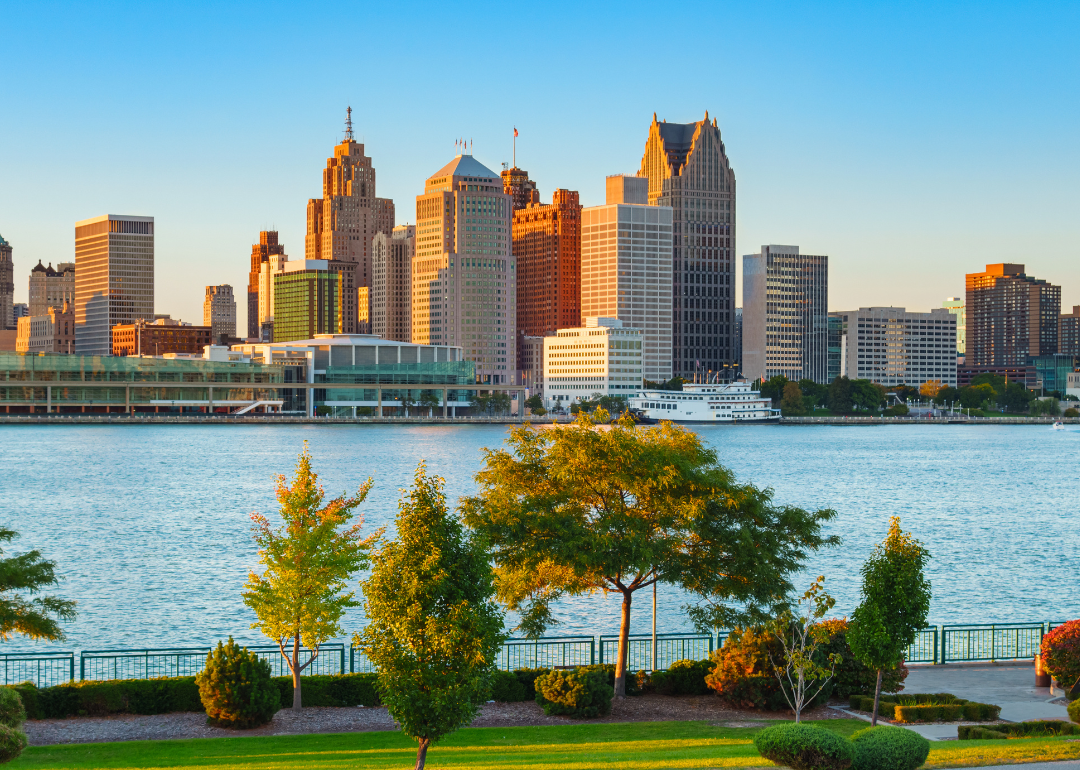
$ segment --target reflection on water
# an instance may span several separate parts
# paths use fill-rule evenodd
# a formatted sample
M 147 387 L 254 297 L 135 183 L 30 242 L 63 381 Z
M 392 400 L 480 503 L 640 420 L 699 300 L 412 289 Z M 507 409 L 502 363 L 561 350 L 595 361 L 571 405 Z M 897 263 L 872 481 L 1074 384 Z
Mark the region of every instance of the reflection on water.
M 249 533 L 249 512 L 274 512 L 274 475 L 290 472 L 305 439 L 310 442 L 316 468 L 329 495 L 355 489 L 369 475 L 377 482 L 363 509 L 369 531 L 392 522 L 400 489 L 409 485 L 416 463 L 426 458 L 430 471 L 445 476 L 450 500 L 474 490 L 472 476 L 482 463 L 481 448 L 498 446 L 506 433 L 502 427 L 254 426 L 5 426 L 3 432 L 7 470 L 0 483 L 6 510 L 1 522 L 22 532 L 14 550 L 37 548 L 57 562 L 64 577 L 61 594 L 79 601 L 79 616 L 62 648 L 201 645 L 231 634 L 244 640 L 259 640 L 239 593 L 248 571 L 257 564 Z M 839 613 L 848 614 L 858 599 L 859 567 L 895 513 L 930 548 L 934 598 L 931 618 L 934 623 L 1062 620 L 1080 615 L 1077 473 L 1080 430 L 1052 431 L 1043 426 L 706 426 L 699 431 L 741 478 L 772 488 L 779 503 L 836 509 L 840 516 L 829 526 L 844 537 L 844 546 L 816 556 L 807 572 L 825 575 Z M 618 629 L 619 597 L 598 595 L 563 601 L 557 633 L 612 633 Z M 658 603 L 659 631 L 690 631 L 677 590 L 661 586 Z M 642 591 L 634 600 L 633 631 L 648 631 L 652 596 Z M 358 610 L 346 619 L 350 632 L 364 623 Z M 7 646 L 25 648 L 31 643 L 19 639 Z

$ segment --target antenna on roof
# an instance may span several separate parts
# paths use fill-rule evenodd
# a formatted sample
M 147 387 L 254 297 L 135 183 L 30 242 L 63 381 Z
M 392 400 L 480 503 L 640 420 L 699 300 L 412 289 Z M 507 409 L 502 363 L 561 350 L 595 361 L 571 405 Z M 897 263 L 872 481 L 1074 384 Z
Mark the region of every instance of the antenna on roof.
M 352 141 L 354 138 L 351 117 L 351 106 L 347 106 L 347 117 L 345 125 L 345 141 Z

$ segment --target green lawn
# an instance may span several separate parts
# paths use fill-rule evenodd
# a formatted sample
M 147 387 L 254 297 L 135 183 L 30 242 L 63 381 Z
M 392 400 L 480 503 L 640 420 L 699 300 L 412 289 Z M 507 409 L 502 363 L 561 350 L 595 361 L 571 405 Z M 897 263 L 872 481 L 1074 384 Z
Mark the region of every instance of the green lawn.
M 660 769 L 665 768 L 742 768 L 771 766 L 759 757 L 751 744 L 754 729 L 716 728 L 704 722 L 657 722 L 653 723 L 581 724 L 554 727 L 476 728 L 461 730 L 433 748 L 428 754 L 428 767 L 490 770 L 510 768 L 585 770 L 608 768 Z M 290 768 L 410 768 L 415 760 L 415 744 L 397 732 L 264 737 L 266 736 L 33 747 L 8 766 L 14 770 L 38 768 L 207 768 L 240 770 Z M 1051 739 L 935 743 L 927 767 L 953 767 L 1080 757 L 1080 743 Z M 847 735 L 865 726 L 864 721 L 836 720 L 816 723 Z

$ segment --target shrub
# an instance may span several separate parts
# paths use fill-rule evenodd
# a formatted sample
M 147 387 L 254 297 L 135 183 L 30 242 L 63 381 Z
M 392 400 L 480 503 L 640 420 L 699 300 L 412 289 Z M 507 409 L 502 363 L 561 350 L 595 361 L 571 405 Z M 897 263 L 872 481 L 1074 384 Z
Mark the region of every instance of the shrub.
M 958 738 L 961 740 L 1003 740 L 1009 738 L 1005 733 L 978 726 L 963 726 L 958 726 Z
M 1071 418 L 1080 417 L 1080 411 L 1073 407 L 1069 407 L 1063 411 L 1063 417 Z
M 754 736 L 754 745 L 762 757 L 795 770 L 845 770 L 851 766 L 855 756 L 855 751 L 852 743 L 825 729 L 801 723 L 786 723 L 761 730 Z
M 603 716 L 610 713 L 614 689 L 608 682 L 605 672 L 595 667 L 581 667 L 571 670 L 554 670 L 535 679 L 536 699 L 547 715 L 565 715 L 578 718 Z
M 20 696 L 16 690 L 9 687 L 0 687 L 0 724 L 17 730 L 26 720 L 27 714 Z
M 1080 723 L 1080 700 L 1075 700 L 1068 704 L 1067 712 L 1070 719 L 1076 723 Z
M 784 653 L 780 641 L 769 632 L 759 628 L 741 629 L 735 628 L 727 638 L 722 648 L 712 654 L 713 669 L 705 678 L 706 685 L 736 708 L 762 708 L 775 711 L 790 709 L 777 678 L 772 660 L 781 661 Z M 833 690 L 831 680 L 814 699 L 806 704 L 806 709 L 829 701 Z
M 1043 637 L 1041 650 L 1043 662 L 1046 669 L 1064 689 L 1068 690 L 1080 681 L 1080 620 L 1072 620 L 1054 629 Z
M 697 661 L 689 660 L 680 660 L 672 663 L 668 670 L 654 672 L 650 679 L 650 683 L 654 691 L 661 694 L 674 696 L 685 695 L 702 695 L 708 693 L 709 688 L 705 680 L 712 667 L 712 661 L 708 660 Z
M 268 723 L 280 708 L 281 699 L 280 692 L 272 680 L 270 667 L 268 663 L 238 644 L 230 637 L 226 645 L 220 642 L 208 656 L 205 669 L 196 676 L 195 680 L 210 724 L 221 727 L 246 729 Z
M 878 726 L 857 731 L 850 738 L 856 755 L 851 766 L 852 770 L 914 770 L 922 765 L 927 759 L 930 747 L 927 739 L 910 730 L 894 727 Z
M 492 692 L 491 699 L 500 702 L 515 702 L 534 701 L 536 696 L 535 681 L 539 676 L 549 673 L 551 669 L 543 668 L 534 668 L 530 669 L 519 669 L 511 672 L 496 670 L 492 676 Z
M 12 727 L 5 725 L 0 725 L 0 763 L 6 763 L 18 757 L 27 746 L 27 739 L 24 733 Z
M 1080 734 L 1080 726 L 1060 720 L 1036 720 L 1027 722 L 998 724 L 984 727 L 978 726 L 958 726 L 958 738 L 962 740 L 987 739 L 996 739 L 1012 737 L 1043 736 L 1060 736 Z
M 857 659 L 852 652 L 846 638 L 848 627 L 848 619 L 832 619 L 818 625 L 828 633 L 828 640 L 820 648 L 825 655 L 839 654 L 842 662 L 837 666 L 835 675 L 832 681 L 835 695 L 844 699 L 855 693 L 865 694 L 873 692 L 876 685 L 876 671 L 870 668 Z M 882 693 L 895 693 L 903 690 L 904 682 L 908 675 L 908 669 L 902 661 L 895 669 L 883 671 Z
M 900 404 L 894 404 L 883 411 L 886 416 L 904 416 L 908 415 L 910 410 L 906 405 Z

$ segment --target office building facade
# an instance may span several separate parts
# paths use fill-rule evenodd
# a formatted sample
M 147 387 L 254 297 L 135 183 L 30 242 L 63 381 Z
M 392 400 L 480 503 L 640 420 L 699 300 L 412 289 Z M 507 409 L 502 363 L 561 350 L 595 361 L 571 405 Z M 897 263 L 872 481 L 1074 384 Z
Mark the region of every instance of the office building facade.
M 643 377 L 650 382 L 667 382 L 673 375 L 672 352 L 672 229 L 673 211 L 667 206 L 609 202 L 603 206 L 589 207 L 582 210 L 581 309 L 583 317 L 617 318 L 625 327 L 639 330 L 642 335 Z
M 346 261 L 306 259 L 285 261 L 281 272 L 273 276 L 273 342 L 282 342 L 310 339 L 319 334 L 340 334 L 345 322 L 342 298 L 345 291 L 346 277 L 353 269 Z
M 415 252 L 416 227 L 412 225 L 395 227 L 390 235 L 379 233 L 374 240 L 371 297 L 371 321 L 372 333 L 384 339 L 408 342 L 412 341 L 412 265 Z
M 957 387 L 956 340 L 958 321 L 956 316 L 944 308 L 933 309 L 928 313 L 911 312 L 895 307 L 868 307 L 853 311 L 838 311 L 831 314 L 830 321 L 836 320 L 842 325 L 843 375 L 851 379 L 867 379 L 887 387 L 901 385 L 918 386 L 927 381 L 935 380 L 949 386 Z
M 586 318 L 584 327 L 557 330 L 554 335 L 544 337 L 544 403 L 551 406 L 568 405 L 575 401 L 601 396 L 616 396 L 627 398 L 639 392 L 643 386 L 643 335 L 641 330 L 627 326 L 617 318 Z
M 1080 356 L 1080 306 L 1073 306 L 1071 313 L 1060 315 L 1059 320 L 1058 345 L 1058 352 L 1067 355 Z
M 707 111 L 703 121 L 685 124 L 658 122 L 654 114 L 638 176 L 648 178 L 648 203 L 672 208 L 673 218 L 672 350 L 674 374 L 687 378 L 719 371 L 724 378 L 732 376 L 735 348 L 734 335 L 736 183 L 716 121 L 710 122 Z
M 964 298 L 954 297 L 950 297 L 945 300 L 942 306 L 955 316 L 957 320 L 957 356 L 962 364 L 966 350 L 966 307 Z
M 354 140 L 350 107 L 343 141 L 334 147 L 334 156 L 328 159 L 322 177 L 322 197 L 308 200 L 305 245 L 305 257 L 309 260 L 333 260 L 348 264 L 341 269 L 343 289 L 341 300 L 345 334 L 358 333 L 358 288 L 371 285 L 371 250 L 374 237 L 379 231 L 390 235 L 395 223 L 394 203 L 390 200 L 376 197 L 376 174 L 371 159 L 365 155 L 364 145 Z
M 527 171 L 515 167 L 509 168 L 504 163 L 504 168 L 501 174 L 504 192 L 511 197 L 511 205 L 513 210 L 524 208 L 530 205 L 540 205 L 540 198 L 536 183 L 529 178 Z
M 60 307 L 52 306 L 48 307 L 44 314 L 20 318 L 17 322 L 17 332 L 16 351 L 34 354 L 41 353 L 54 353 L 73 354 L 75 350 L 75 318 L 72 303 L 65 302 Z
M 106 215 L 77 222 L 75 229 L 75 283 L 76 351 L 83 355 L 110 355 L 112 348 L 111 330 L 113 326 L 154 319 L 154 217 Z
M 13 247 L 0 234 L 0 331 L 16 329 L 13 312 L 14 282 L 13 257 Z
M 276 257 L 280 258 L 277 262 L 286 260 L 284 246 L 279 241 L 279 235 L 277 231 L 261 231 L 259 235 L 259 242 L 252 246 L 251 260 L 247 293 L 247 338 L 260 338 L 260 330 L 263 317 L 260 310 L 260 300 L 263 284 L 261 283 L 265 265 Z
M 752 381 L 782 375 L 793 381 L 808 379 L 821 384 L 828 383 L 828 256 L 799 254 L 799 246 L 767 245 L 757 254 L 745 255 L 743 259 L 743 374 Z
M 235 339 L 237 330 L 236 315 L 236 303 L 231 285 L 206 286 L 203 310 L 203 325 L 211 327 L 211 334 L 215 344 L 222 344 L 223 339 Z
M 166 318 L 160 318 L 152 322 L 138 320 L 133 324 L 116 325 L 112 329 L 112 356 L 132 356 L 147 355 L 158 356 L 170 354 L 202 355 L 205 347 L 212 344 L 212 327 L 208 325 L 202 326 L 195 326 Z
M 424 194 L 416 198 L 417 217 L 415 255 L 412 268 L 412 339 L 413 343 L 457 345 L 463 348 L 466 359 L 473 362 L 478 383 L 511 384 L 516 374 L 516 269 L 511 247 L 512 204 L 499 177 L 469 155 L 462 154 L 426 180 Z
M 1058 333 L 1060 310 L 1061 288 L 1026 274 L 1023 264 L 1000 263 L 987 265 L 985 272 L 966 274 L 966 366 L 1024 366 L 1029 356 L 1051 355 L 1058 352 Z
M 284 266 L 288 259 L 284 254 L 270 256 L 261 265 L 258 281 L 257 332 L 254 338 L 266 342 L 271 342 L 273 338 L 274 304 L 274 277 L 284 270 Z
M 29 282 L 29 316 L 45 316 L 50 308 L 62 309 L 65 303 L 75 308 L 75 263 L 59 263 L 55 269 L 51 265 L 45 266 L 40 261 L 31 271 Z

